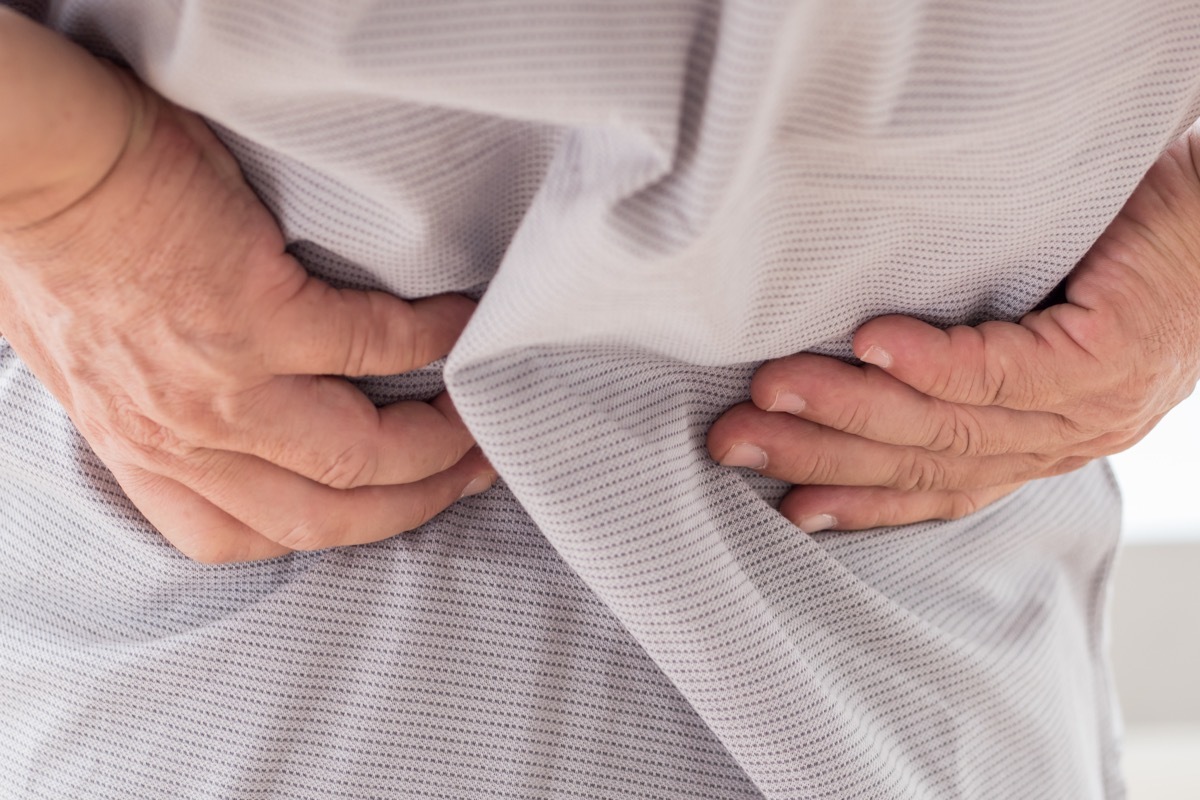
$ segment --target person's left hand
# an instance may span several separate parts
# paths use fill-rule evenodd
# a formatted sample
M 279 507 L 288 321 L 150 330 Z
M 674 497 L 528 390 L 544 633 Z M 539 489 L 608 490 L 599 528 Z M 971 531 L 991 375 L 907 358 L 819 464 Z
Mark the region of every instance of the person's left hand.
M 1060 474 L 1133 445 L 1196 386 L 1200 367 L 1200 137 L 1194 130 L 1171 146 L 1153 166 L 1120 213 L 1065 282 L 1067 302 L 1028 314 L 1018 323 L 996 322 L 940 330 L 911 317 L 885 316 L 866 323 L 854 336 L 853 349 L 863 366 L 807 353 L 768 362 L 755 374 L 751 389 L 752 402 L 730 408 L 711 428 L 707 443 L 712 456 L 725 466 L 749 467 L 798 485 L 783 500 L 780 511 L 807 533 L 828 529 L 852 530 L 966 516 L 1033 479 Z

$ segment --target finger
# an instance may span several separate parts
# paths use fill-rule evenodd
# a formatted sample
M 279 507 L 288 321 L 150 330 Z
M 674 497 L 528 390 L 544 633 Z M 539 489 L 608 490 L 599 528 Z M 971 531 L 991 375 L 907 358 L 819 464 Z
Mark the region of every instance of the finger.
M 1099 365 L 1095 357 L 1073 339 L 1058 322 L 1061 318 L 1088 314 L 1087 310 L 1064 304 L 1028 315 L 1022 323 L 988 322 L 974 327 L 958 326 L 942 330 L 910 317 L 886 316 L 869 321 L 856 332 L 853 342 L 854 353 L 864 362 L 875 365 L 924 394 L 953 403 L 981 406 L 997 405 L 1013 409 L 1058 412 L 1069 410 Z
M 415 482 L 451 467 L 474 445 L 474 441 L 444 392 L 434 404 L 407 400 L 378 409 L 358 388 L 341 378 L 302 376 L 281 376 L 239 397 L 225 409 L 226 422 L 220 424 L 216 446 L 261 458 L 310 479 L 338 489 Z
M 908 492 L 876 487 L 816 486 L 798 486 L 786 495 L 780 506 L 780 512 L 805 533 L 814 533 L 825 530 L 847 531 L 908 524 L 925 521 L 959 519 L 974 513 L 1019 488 L 1022 482 L 1008 485 L 963 491 Z
M 206 451 L 184 464 L 175 462 L 176 478 L 221 509 L 274 542 L 292 550 L 311 550 L 379 541 L 420 526 L 461 497 L 483 491 L 493 483 L 497 475 L 479 451 L 475 449 L 448 470 L 415 483 L 396 486 L 372 486 L 343 490 L 332 489 L 255 457 L 221 451 Z
M 822 425 L 879 442 L 905 446 L 914 446 L 952 456 L 972 456 L 1032 452 L 1055 454 L 1093 438 L 1058 414 L 955 404 L 922 393 L 873 366 L 860 367 L 815 354 L 802 354 L 766 363 L 754 376 L 750 393 L 756 406 L 766 411 L 787 412 Z
M 202 563 L 215 564 L 262 560 L 289 554 L 291 550 L 262 536 L 186 487 L 170 479 L 135 467 L 117 466 L 111 470 L 131 501 L 162 536 L 189 558 Z
M 962 490 L 987 487 L 1060 474 L 1083 465 L 1089 458 L 1073 456 L 1060 459 L 1027 453 L 978 457 L 947 457 L 920 448 L 891 445 L 865 439 L 789 415 L 764 412 L 748 403 L 732 407 L 711 427 L 707 446 L 721 465 L 752 468 L 765 475 L 798 484 L 888 487 L 908 491 Z
M 300 288 L 265 324 L 263 348 L 266 369 L 272 374 L 365 376 L 398 374 L 422 367 L 448 354 L 473 312 L 474 302 L 460 295 L 442 295 L 408 303 L 384 292 L 337 289 L 310 275 Z

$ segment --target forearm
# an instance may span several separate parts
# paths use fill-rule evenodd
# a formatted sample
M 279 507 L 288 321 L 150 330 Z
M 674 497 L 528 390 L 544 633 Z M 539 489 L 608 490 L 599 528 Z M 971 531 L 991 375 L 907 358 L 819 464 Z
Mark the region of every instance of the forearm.
M 132 126 L 133 101 L 118 72 L 59 35 L 14 12 L 0 8 L 0 230 L 18 227 L 51 216 L 78 200 L 101 181 L 122 152 Z

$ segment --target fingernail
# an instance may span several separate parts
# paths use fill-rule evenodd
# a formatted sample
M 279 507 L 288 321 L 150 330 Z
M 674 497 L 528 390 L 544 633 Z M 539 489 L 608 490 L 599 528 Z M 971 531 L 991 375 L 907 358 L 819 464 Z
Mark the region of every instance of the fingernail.
M 491 472 L 487 472 L 477 476 L 468 483 L 460 495 L 460 499 L 466 497 L 478 494 L 483 492 L 490 488 L 496 481 L 497 475 Z
M 766 467 L 768 462 L 768 456 L 762 449 L 752 444 L 743 442 L 734 445 L 719 462 L 722 466 L 733 467 L 746 467 L 754 469 L 762 469 Z
M 794 414 L 799 414 L 806 408 L 806 402 L 803 398 L 791 393 L 781 391 L 776 394 L 775 399 L 767 411 L 776 412 L 784 412 Z
M 887 351 L 876 345 L 871 345 L 860 358 L 861 361 L 886 369 L 892 365 L 893 360 L 891 355 Z
M 797 525 L 803 533 L 810 534 L 830 529 L 837 525 L 837 518 L 829 514 L 818 514 L 810 515 L 801 519 Z

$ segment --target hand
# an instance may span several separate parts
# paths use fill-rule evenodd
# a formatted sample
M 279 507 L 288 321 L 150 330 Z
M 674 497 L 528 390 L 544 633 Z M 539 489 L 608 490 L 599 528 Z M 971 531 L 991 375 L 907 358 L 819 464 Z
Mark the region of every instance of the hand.
M 453 294 L 407 303 L 381 292 L 339 291 L 309 275 L 289 256 L 275 221 L 245 183 L 234 160 L 198 117 L 172 106 L 122 73 L 135 110 L 132 132 L 122 154 L 101 182 L 75 202 L 42 220 L 0 232 L 0 325 L 16 352 L 55 396 L 138 508 L 183 553 L 204 562 L 261 559 L 289 552 L 374 541 L 417 526 L 465 494 L 484 490 L 495 478 L 445 394 L 428 403 L 406 402 L 379 409 L 341 375 L 393 374 L 420 367 L 447 353 L 473 311 L 473 302 Z
M 1197 173 L 1200 138 L 1192 132 L 1172 145 L 1154 165 L 1114 221 L 1065 281 L 1066 302 L 1030 313 L 1017 323 L 996 322 L 940 330 L 910 317 L 890 316 L 868 321 L 854 336 L 853 349 L 862 367 L 807 353 L 766 363 L 752 379 L 752 402 L 734 407 L 715 423 L 708 437 L 709 452 L 724 465 L 748 467 L 799 485 L 784 498 L 780 511 L 807 533 L 831 528 L 851 530 L 965 516 L 1033 479 L 1060 474 L 1136 444 L 1170 409 L 1192 392 L 1200 372 L 1200 178 Z

